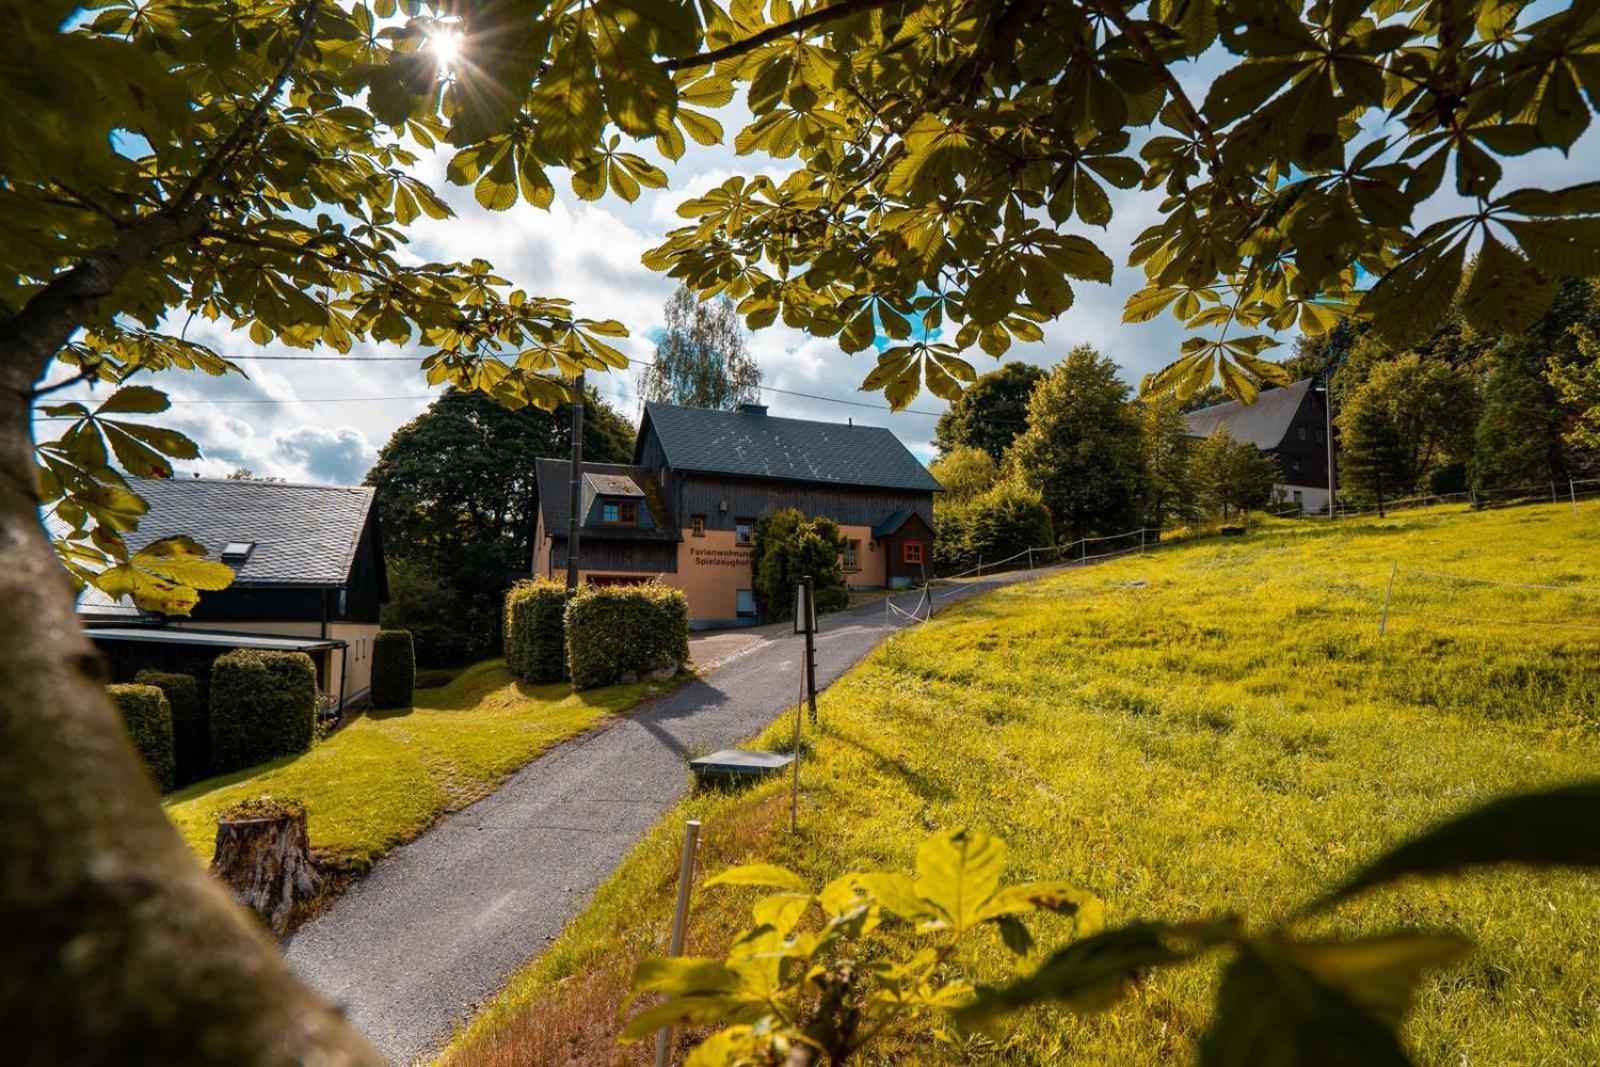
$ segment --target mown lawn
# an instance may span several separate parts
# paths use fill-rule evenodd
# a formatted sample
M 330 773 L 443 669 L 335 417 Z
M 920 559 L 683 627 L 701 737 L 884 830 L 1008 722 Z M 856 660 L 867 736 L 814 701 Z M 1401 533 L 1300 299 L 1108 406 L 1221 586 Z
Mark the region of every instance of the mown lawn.
M 579 920 L 456 1040 L 451 1064 L 650 1062 L 649 1045 L 616 1046 L 614 1020 L 634 961 L 663 944 L 683 817 L 704 819 L 705 870 L 756 859 L 789 864 L 818 882 L 855 867 L 909 867 L 916 842 L 932 829 L 974 824 L 1010 842 L 1012 878 L 1066 878 L 1102 896 L 1114 923 L 1141 916 L 1180 919 L 1238 911 L 1253 925 L 1276 922 L 1377 852 L 1431 822 L 1496 794 L 1600 772 L 1600 595 L 1478 585 L 1408 573 L 1414 569 L 1514 582 L 1600 585 L 1600 507 L 1587 504 L 1576 519 L 1569 508 L 1544 506 L 1473 515 L 1449 508 L 1328 528 L 1307 523 L 1121 559 L 976 599 L 896 638 L 824 695 L 815 758 L 806 765 L 801 835 L 788 834 L 785 782 L 741 795 L 695 795 L 638 847 Z M 1405 1037 L 1422 1063 L 1480 1065 L 1600 1062 L 1600 880 L 1575 874 L 1508 871 L 1399 885 L 1343 905 L 1322 928 L 1373 933 L 1408 924 L 1459 930 L 1478 944 L 1470 960 L 1429 979 Z M 1087 1019 L 1047 1008 L 1022 1017 L 999 1039 L 897 1034 L 872 1062 L 1070 1064 L 1189 1062 L 1215 987 L 1213 964 L 1155 974 L 1114 1010 Z M 743 921 L 741 890 L 698 893 L 689 951 L 716 955 Z M 961 964 L 975 978 L 1001 979 L 1010 965 L 999 945 L 981 944 Z M 1377 634 L 1384 591 L 1394 564 L 1400 565 L 1387 636 Z M 1498 620 L 1558 622 L 1595 630 L 1507 625 Z
M 265 794 L 297 798 L 306 804 L 311 844 L 320 864 L 345 875 L 363 872 L 384 852 L 413 837 L 444 812 L 458 809 L 485 795 L 507 775 L 551 746 L 640 699 L 646 687 L 637 685 L 574 693 L 567 684 L 532 686 L 515 682 L 497 659 L 466 669 L 442 687 L 416 690 L 414 708 L 366 713 L 302 754 L 191 785 L 165 799 L 166 812 L 200 858 L 208 863 L 213 851 L 216 813 L 236 801 Z

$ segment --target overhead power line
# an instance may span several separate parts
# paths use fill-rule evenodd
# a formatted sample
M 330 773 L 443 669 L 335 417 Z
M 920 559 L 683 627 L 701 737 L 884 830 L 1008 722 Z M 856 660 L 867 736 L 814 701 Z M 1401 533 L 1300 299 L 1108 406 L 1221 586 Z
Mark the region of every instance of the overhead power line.
M 409 401 L 437 398 L 438 393 L 409 396 L 298 398 L 287 399 L 275 398 L 175 398 L 172 403 L 251 404 L 338 403 Z M 895 414 L 906 414 L 938 418 L 943 412 L 907 408 L 896 410 L 886 405 L 761 385 L 758 389 L 768 393 Z M 229 360 L 248 361 L 324 362 L 360 363 L 365 362 L 406 362 L 416 364 L 418 359 L 408 356 L 360 356 L 270 354 L 264 355 L 228 356 Z M 637 366 L 650 366 L 650 361 L 631 358 L 627 362 Z M 611 398 L 625 402 L 635 402 L 639 397 L 623 397 L 612 393 Z

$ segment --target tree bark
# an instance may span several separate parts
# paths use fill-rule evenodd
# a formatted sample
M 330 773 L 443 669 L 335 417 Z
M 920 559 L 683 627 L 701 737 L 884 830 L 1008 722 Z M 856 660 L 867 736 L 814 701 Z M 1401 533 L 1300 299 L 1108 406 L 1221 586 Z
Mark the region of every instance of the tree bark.
M 55 349 L 38 335 L 18 336 L 16 319 L 0 328 L 0 636 L 0 937 L 0 1030 L 9 1064 L 145 1064 L 314 1065 L 377 1064 L 382 1061 L 343 1020 L 293 978 L 273 940 L 200 866 L 167 819 L 106 694 L 103 661 L 79 630 L 67 578 L 40 524 L 31 450 L 28 394 Z
M 321 881 L 310 858 L 305 809 L 299 806 L 276 814 L 219 819 L 211 872 L 232 889 L 236 899 L 262 917 L 276 934 L 282 935 L 287 929 L 298 906 L 314 895 Z

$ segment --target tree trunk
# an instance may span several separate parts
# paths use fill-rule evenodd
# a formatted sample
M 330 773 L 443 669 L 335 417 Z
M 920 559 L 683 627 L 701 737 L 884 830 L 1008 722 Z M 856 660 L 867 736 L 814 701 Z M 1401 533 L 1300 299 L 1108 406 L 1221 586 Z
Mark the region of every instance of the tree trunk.
M 69 582 L 40 525 L 29 425 L 30 391 L 52 354 L 24 341 L 0 344 L 0 636 L 0 934 L 0 1025 L 9 1064 L 146 1064 L 315 1065 L 377 1064 L 382 1061 L 342 1019 L 294 979 L 274 942 L 201 867 L 167 819 L 106 694 L 104 662 L 78 629 Z M 8 327 L 0 338 L 18 340 Z
M 276 934 L 285 933 L 299 904 L 314 895 L 321 881 L 310 858 L 305 809 L 298 806 L 273 813 L 219 818 L 211 872 L 232 889 L 235 898 L 264 919 Z

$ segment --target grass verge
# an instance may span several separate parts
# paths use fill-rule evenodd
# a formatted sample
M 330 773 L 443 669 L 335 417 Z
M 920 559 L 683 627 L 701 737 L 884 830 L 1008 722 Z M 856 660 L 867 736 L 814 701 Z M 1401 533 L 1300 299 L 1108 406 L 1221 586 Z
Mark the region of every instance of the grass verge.
M 383 853 L 416 836 L 443 813 L 462 808 L 492 791 L 506 776 L 553 745 L 595 725 L 599 720 L 636 702 L 647 692 L 645 685 L 628 685 L 577 693 L 565 684 L 534 686 L 518 683 L 507 674 L 500 659 L 468 667 L 443 687 L 416 690 L 413 708 L 367 712 L 304 753 L 201 782 L 169 795 L 164 803 L 167 814 L 202 861 L 209 862 L 213 850 L 216 813 L 237 801 L 267 793 L 300 799 L 307 806 L 310 837 L 317 862 L 339 882 L 366 871 Z
M 853 867 L 909 868 L 915 843 L 935 828 L 974 824 L 1010 842 L 1012 878 L 1066 878 L 1102 896 L 1114 922 L 1140 917 L 1184 919 L 1238 910 L 1253 925 L 1274 922 L 1381 850 L 1437 819 L 1500 793 L 1593 774 L 1600 754 L 1600 633 L 1530 623 L 1600 625 L 1600 595 L 1460 582 L 1460 575 L 1556 586 L 1590 581 L 1600 567 L 1600 511 L 1591 505 L 1470 514 L 1447 508 L 1332 526 L 1278 524 L 1254 535 L 1124 558 L 968 601 L 895 638 L 823 695 L 815 758 L 806 766 L 800 835 L 788 834 L 785 782 L 740 795 L 693 795 L 638 846 L 581 916 L 462 1033 L 445 1056 L 451 1065 L 649 1063 L 649 1045 L 619 1046 L 612 1036 L 634 962 L 663 944 L 683 817 L 704 820 L 705 871 L 756 858 L 797 867 L 817 883 Z M 1342 906 L 1322 927 L 1371 934 L 1403 925 L 1457 929 L 1478 943 L 1468 962 L 1428 979 L 1405 1036 L 1418 1061 L 1434 1064 L 1600 1062 L 1600 993 L 1593 979 L 1600 880 L 1578 874 L 1507 871 L 1397 885 Z M 900 1033 L 877 1051 L 887 1063 L 1146 1064 L 1188 1060 L 1216 989 L 1212 964 L 1155 974 L 1114 1010 L 1087 1018 L 1047 1009 L 1019 1017 L 1001 1038 Z M 688 951 L 717 955 L 746 920 L 740 891 L 697 893 Z M 961 966 L 982 981 L 1006 977 L 1010 963 L 999 945 L 977 945 Z M 1377 634 L 1386 584 L 1398 564 L 1386 636 Z

